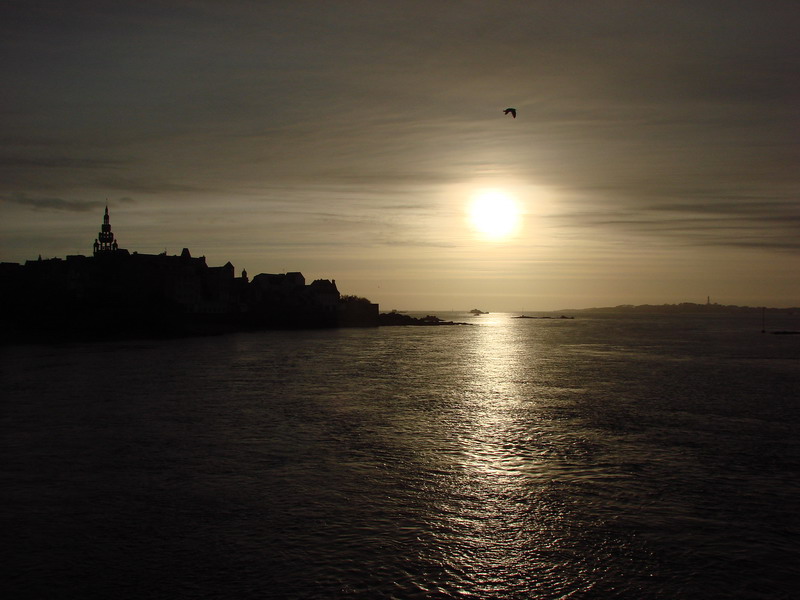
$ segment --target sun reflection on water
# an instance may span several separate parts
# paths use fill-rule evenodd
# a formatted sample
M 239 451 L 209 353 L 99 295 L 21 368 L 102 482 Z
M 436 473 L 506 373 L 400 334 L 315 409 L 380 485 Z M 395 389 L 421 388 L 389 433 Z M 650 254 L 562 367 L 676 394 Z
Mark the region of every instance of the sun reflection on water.
M 514 597 L 514 588 L 531 589 L 524 575 L 534 568 L 539 572 L 536 578 L 551 589 L 559 587 L 559 566 L 564 559 L 558 554 L 559 536 L 553 532 L 558 526 L 560 508 L 542 501 L 548 476 L 547 449 L 542 439 L 543 432 L 530 422 L 531 405 L 537 402 L 530 394 L 536 369 L 536 350 L 524 346 L 526 339 L 512 326 L 508 315 L 493 315 L 474 328 L 467 360 L 459 364 L 459 376 L 463 382 L 458 416 L 460 423 L 457 442 L 461 452 L 454 467 L 455 475 L 450 505 L 442 507 L 443 530 L 446 534 L 443 561 L 463 581 L 466 588 L 484 590 L 491 596 L 493 589 L 507 597 Z

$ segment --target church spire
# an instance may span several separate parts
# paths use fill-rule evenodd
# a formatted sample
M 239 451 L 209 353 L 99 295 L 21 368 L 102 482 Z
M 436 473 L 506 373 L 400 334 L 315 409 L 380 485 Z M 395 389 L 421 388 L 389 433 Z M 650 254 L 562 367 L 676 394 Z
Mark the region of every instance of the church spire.
M 118 250 L 118 244 L 111 230 L 110 220 L 108 206 L 106 205 L 103 219 L 103 223 L 97 239 L 94 241 L 94 254 L 106 252 L 112 252 Z

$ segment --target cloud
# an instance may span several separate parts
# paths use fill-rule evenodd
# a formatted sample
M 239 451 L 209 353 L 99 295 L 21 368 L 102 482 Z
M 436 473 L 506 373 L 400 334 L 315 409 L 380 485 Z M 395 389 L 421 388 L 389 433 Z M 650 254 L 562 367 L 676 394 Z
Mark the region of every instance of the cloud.
M 139 177 L 110 176 L 97 178 L 96 184 L 103 188 L 151 194 L 177 192 L 206 192 L 211 190 L 207 187 L 189 184 L 178 183 L 165 180 L 161 180 L 151 177 Z
M 33 198 L 23 194 L 12 194 L 14 195 L 0 196 L 0 202 L 5 202 L 29 207 L 35 210 L 41 209 L 58 211 L 79 212 L 86 212 L 101 209 L 105 206 L 105 202 L 92 201 L 68 199 L 53 197 L 43 197 Z
M 44 156 L 32 157 L 10 156 L 0 156 L 0 168 L 16 168 L 79 169 L 106 169 L 119 165 L 120 161 L 105 159 L 93 159 L 69 157 L 52 157 Z
M 682 200 L 651 205 L 642 202 L 637 206 L 630 204 L 608 204 L 596 209 L 578 207 L 548 218 L 567 230 L 593 230 L 595 236 L 608 237 L 640 243 L 669 244 L 771 249 L 776 250 L 800 250 L 800 215 L 796 203 L 763 199 L 707 198 L 701 197 L 696 203 Z

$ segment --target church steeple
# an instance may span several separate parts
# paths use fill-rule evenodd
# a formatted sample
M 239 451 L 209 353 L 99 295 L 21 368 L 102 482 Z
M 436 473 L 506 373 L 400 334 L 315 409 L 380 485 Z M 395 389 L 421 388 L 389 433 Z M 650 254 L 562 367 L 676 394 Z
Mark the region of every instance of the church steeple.
M 106 206 L 102 225 L 98 237 L 94 243 L 94 255 L 105 252 L 112 252 L 118 250 L 118 245 L 113 233 L 112 233 L 110 224 L 108 206 Z

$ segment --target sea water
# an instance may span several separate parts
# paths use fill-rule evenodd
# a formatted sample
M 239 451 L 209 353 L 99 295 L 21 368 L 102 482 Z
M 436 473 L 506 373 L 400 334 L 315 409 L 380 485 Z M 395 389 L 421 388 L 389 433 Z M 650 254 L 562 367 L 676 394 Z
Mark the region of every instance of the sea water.
M 181 340 L 14 346 L 2 348 L 2 448 L 3 598 L 381 598 L 502 599 L 627 598 L 634 599 L 793 598 L 798 577 L 800 424 L 800 336 L 762 334 L 760 317 L 579 315 L 575 320 L 514 319 L 510 314 L 444 315 L 470 325 L 247 333 Z

